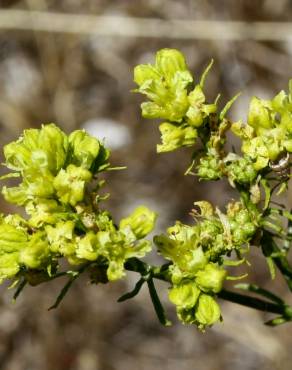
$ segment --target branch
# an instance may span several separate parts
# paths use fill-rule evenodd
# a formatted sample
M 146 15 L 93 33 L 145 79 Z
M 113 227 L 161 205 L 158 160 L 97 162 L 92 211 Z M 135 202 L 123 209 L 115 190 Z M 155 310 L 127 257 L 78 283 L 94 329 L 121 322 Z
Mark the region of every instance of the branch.
M 31 11 L 16 9 L 1 9 L 0 14 L 0 29 L 11 30 L 18 30 L 42 32 L 86 35 L 107 36 L 114 37 L 118 36 L 123 37 L 133 37 L 177 39 L 232 40 L 258 40 L 275 41 L 273 40 L 289 41 L 292 33 L 292 25 L 288 22 L 255 22 L 233 21 L 195 20 L 187 20 L 171 19 L 165 20 L 154 18 L 144 18 L 113 16 L 103 16 L 80 14 L 73 14 L 42 11 Z
M 225 300 L 245 306 L 251 308 L 266 312 L 278 314 L 282 315 L 286 315 L 288 310 L 289 306 L 281 304 L 276 304 L 268 302 L 264 300 L 252 297 L 237 293 L 226 290 L 223 289 L 222 291 L 218 293 L 218 297 Z
M 233 292 L 224 289 L 217 294 L 218 297 L 227 301 L 239 304 L 243 306 L 251 308 L 270 313 L 278 314 L 286 318 L 286 322 L 292 319 L 292 307 L 291 307 L 283 302 L 273 303 L 257 298 Z M 169 264 L 164 265 L 160 267 L 156 267 L 150 266 L 136 258 L 127 261 L 125 268 L 130 271 L 134 271 L 140 273 L 142 276 L 146 270 L 150 278 L 156 278 L 163 281 L 170 282 L 168 271 Z

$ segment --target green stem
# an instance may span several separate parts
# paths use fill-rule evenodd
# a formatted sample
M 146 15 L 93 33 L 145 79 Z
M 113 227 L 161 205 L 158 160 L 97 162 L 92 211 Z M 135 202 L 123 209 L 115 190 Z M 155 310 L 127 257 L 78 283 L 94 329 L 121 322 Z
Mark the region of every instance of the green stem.
M 152 278 L 153 279 L 158 279 L 169 283 L 171 281 L 169 273 L 169 269 L 170 262 L 159 267 L 157 266 L 152 266 L 136 258 L 130 258 L 125 264 L 125 270 L 130 271 L 137 272 L 143 277 L 143 281 L 147 282 L 149 290 L 151 294 L 151 300 L 155 303 L 154 307 L 161 321 L 168 326 L 169 322 L 165 317 L 164 312 L 156 292 Z M 292 319 L 292 307 L 285 304 L 279 304 L 268 302 L 264 300 L 226 290 L 223 290 L 216 295 L 221 299 L 244 306 L 266 312 L 278 314 L 286 318 L 286 322 Z M 90 263 L 82 266 L 69 280 L 62 290 L 54 305 L 50 308 L 55 308 L 64 297 L 71 285 L 80 274 L 85 271 L 90 264 Z M 292 271 L 286 260 L 281 257 L 273 258 L 278 267 L 279 265 L 283 274 L 291 283 L 291 289 L 292 287 Z M 69 274 L 65 272 L 61 272 L 48 280 L 50 280 Z M 142 278 L 138 284 L 137 291 L 142 287 Z
M 125 268 L 126 270 L 135 272 L 139 273 L 143 276 L 149 275 L 153 278 L 164 281 L 170 281 L 170 278 L 168 268 L 170 264 L 170 263 L 165 264 L 159 267 L 157 266 L 151 266 L 137 258 L 132 258 L 128 260 L 127 260 L 125 264 Z
M 236 189 L 237 189 L 240 195 L 240 199 L 251 214 L 257 214 L 258 212 L 258 210 L 255 204 L 251 202 L 250 197 L 249 191 L 245 190 L 243 186 L 237 185 L 236 184 Z
M 264 300 L 252 297 L 237 293 L 226 290 L 223 289 L 222 291 L 218 293 L 218 297 L 225 300 L 245 306 L 251 308 L 266 312 L 278 314 L 282 315 L 286 315 L 287 309 L 290 306 L 279 304 L 271 303 Z
M 284 277 L 289 288 L 291 292 L 292 290 L 292 269 L 287 259 L 283 254 L 281 250 L 275 242 L 272 235 L 267 231 L 265 230 L 264 229 L 263 234 L 261 240 L 261 244 L 264 255 L 268 257 L 272 257 L 277 267 L 280 271 Z
M 223 290 L 216 295 L 221 299 L 231 302 L 239 304 L 243 306 L 255 309 L 266 312 L 278 314 L 289 318 L 290 320 L 292 317 L 292 308 L 284 303 L 273 303 L 257 298 L 233 292 L 227 290 Z M 169 264 L 164 265 L 159 267 L 150 266 L 143 262 L 137 259 L 132 259 L 127 262 L 125 266 L 127 270 L 133 271 L 141 273 L 140 269 L 141 267 L 143 272 L 148 271 L 148 273 L 153 272 L 153 274 L 151 273 L 152 278 L 156 278 L 163 281 L 170 282 L 169 275 L 167 271 Z

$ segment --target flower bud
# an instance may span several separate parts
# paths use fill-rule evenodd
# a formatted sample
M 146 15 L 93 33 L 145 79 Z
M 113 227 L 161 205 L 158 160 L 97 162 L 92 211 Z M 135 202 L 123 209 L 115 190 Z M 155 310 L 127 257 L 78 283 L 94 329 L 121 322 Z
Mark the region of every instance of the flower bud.
M 156 61 L 155 66 L 158 71 L 168 80 L 166 81 L 171 81 L 177 72 L 182 71 L 187 71 L 187 66 L 183 54 L 179 51 L 175 49 L 162 49 L 156 53 Z M 192 78 L 189 73 L 189 82 L 192 82 Z
M 246 223 L 250 221 L 250 217 L 249 213 L 247 209 L 244 209 L 240 210 L 235 216 L 236 223 L 237 221 L 241 226 Z
M 55 226 L 47 225 L 45 228 L 47 235 L 48 240 L 50 244 L 50 250 L 55 253 L 62 253 L 61 251 L 62 247 L 67 244 L 67 242 L 72 240 L 74 227 L 75 225 L 73 221 L 68 221 L 64 222 L 58 222 Z
M 189 126 L 177 126 L 171 123 L 165 122 L 160 125 L 159 128 L 161 135 L 162 144 L 157 145 L 157 153 L 172 151 L 184 146 L 190 146 L 194 144 L 196 140 L 197 136 L 197 130 Z
M 184 324 L 196 324 L 195 312 L 195 308 L 187 309 L 177 307 L 177 315 L 180 321 Z
M 211 292 L 216 293 L 220 292 L 223 286 L 223 283 L 226 277 L 227 273 L 224 269 L 219 267 L 218 265 L 213 263 L 210 263 L 206 265 L 204 269 L 197 272 L 196 277 L 196 283 L 199 287 L 199 288 L 205 292 Z
M 126 218 L 122 219 L 120 222 L 120 229 L 124 229 L 129 227 L 135 235 L 137 239 L 142 239 L 153 230 L 157 216 L 155 212 L 150 211 L 146 206 L 141 206 L 136 208 L 132 214 Z
M 50 252 L 49 250 L 48 241 L 45 233 L 41 232 L 35 232 L 31 237 L 28 243 L 25 248 L 20 250 L 20 263 L 24 264 L 26 267 L 34 269 L 45 267 L 49 261 Z
M 156 55 L 156 62 L 154 66 L 150 65 L 141 65 L 136 67 L 134 71 L 134 81 L 138 84 L 139 88 L 135 91 L 145 95 L 152 101 L 142 103 L 141 107 L 143 117 L 148 118 L 159 118 L 168 120 L 172 122 L 181 122 L 189 107 L 189 103 L 187 95 L 187 87 L 192 81 L 192 77 L 187 68 L 184 57 L 178 50 L 172 49 L 161 49 Z
M 242 225 L 243 231 L 246 237 L 249 238 L 256 232 L 256 227 L 252 222 L 248 222 Z
M 15 275 L 19 272 L 20 268 L 19 259 L 19 253 L 16 252 L 12 253 L 0 254 L 0 282 L 1 284 L 4 279 L 9 279 L 15 277 Z
M 203 329 L 207 326 L 211 326 L 212 325 L 219 320 L 220 320 L 221 314 L 220 308 L 218 304 L 215 300 L 214 298 L 209 295 L 204 294 L 200 294 L 199 300 L 198 304 L 196 308 L 195 317 L 198 323 L 200 329 L 205 330 Z
M 271 111 L 268 106 L 268 102 L 265 101 L 257 98 L 258 97 L 253 97 L 250 103 L 249 109 L 248 120 L 248 124 L 253 127 L 254 127 L 257 133 L 259 133 L 264 129 L 269 129 L 273 127 L 271 115 Z
M 59 199 L 62 203 L 67 204 L 74 206 L 79 202 L 83 200 L 84 196 L 85 183 L 90 181 L 93 175 L 87 170 L 81 167 L 77 167 L 71 164 L 65 169 L 67 170 L 62 169 L 55 178 L 53 184 L 56 191 Z
M 28 241 L 28 235 L 25 231 L 8 224 L 4 223 L 0 224 L 0 254 L 11 253 L 18 251 L 24 248 Z
M 86 133 L 84 130 L 76 130 L 69 135 L 69 149 L 71 156 L 70 163 L 74 164 L 75 166 L 84 168 L 85 169 L 90 170 L 94 162 L 99 156 L 100 152 L 104 149 L 101 143 L 95 138 Z M 103 165 L 105 163 L 99 163 L 99 165 Z
M 95 261 L 99 254 L 98 248 L 99 250 L 99 248 L 97 236 L 91 231 L 90 231 L 83 237 L 78 240 L 76 250 L 76 256 L 81 259 L 84 259 L 90 261 Z
M 149 64 L 147 65 L 139 65 L 134 68 L 134 81 L 137 85 L 141 86 L 142 85 L 146 82 L 152 80 L 159 79 L 160 77 L 160 75 L 156 68 Z
M 173 287 L 169 292 L 169 298 L 172 303 L 181 308 L 186 309 L 194 307 L 200 294 L 200 289 L 196 286 L 195 282 L 192 281 L 187 283 L 182 283 L 179 285 Z
M 11 169 L 18 171 L 34 168 L 40 172 L 44 169 L 49 170 L 52 174 L 56 174 L 64 164 L 66 157 L 68 144 L 66 135 L 54 124 L 49 124 L 47 125 L 43 125 L 41 129 L 29 129 L 24 131 L 23 136 L 16 141 L 9 144 L 4 147 L 4 153 L 6 161 L 6 166 Z

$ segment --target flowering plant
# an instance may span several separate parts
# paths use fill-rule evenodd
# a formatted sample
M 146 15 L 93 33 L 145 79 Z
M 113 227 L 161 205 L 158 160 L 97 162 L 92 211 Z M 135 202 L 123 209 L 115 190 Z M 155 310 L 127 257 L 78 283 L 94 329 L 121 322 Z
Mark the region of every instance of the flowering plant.
M 88 272 L 91 283 L 106 283 L 123 278 L 127 271 L 135 271 L 141 276 L 133 290 L 118 299 L 123 301 L 137 295 L 144 283 L 148 286 L 151 299 L 159 320 L 163 325 L 170 325 L 154 285 L 155 278 L 169 284 L 169 300 L 176 306 L 177 316 L 185 324 L 193 324 L 203 331 L 222 319 L 218 298 L 276 314 L 267 324 L 273 326 L 292 320 L 292 308 L 277 295 L 254 284 L 246 283 L 236 284 L 235 288 L 254 293 L 257 297 L 223 289 L 225 281 L 246 278 L 247 274 L 242 275 L 234 274 L 234 269 L 240 265 L 250 266 L 249 248 L 260 248 L 274 280 L 276 268 L 281 272 L 292 292 L 292 269 L 287 259 L 292 239 L 292 212 L 274 201 L 272 197 L 287 191 L 290 177 L 290 154 L 292 150 L 292 82 L 289 86 L 289 94 L 282 91 L 271 100 L 251 99 L 247 123 L 234 122 L 227 117 L 228 111 L 238 95 L 219 109 L 219 95 L 213 103 L 207 100 L 204 90 L 205 81 L 213 61 L 208 66 L 196 84 L 188 68 L 184 57 L 178 50 L 164 49 L 157 52 L 155 63 L 137 66 L 134 71 L 135 91 L 146 96 L 147 100 L 141 104 L 143 117 L 163 119 L 159 127 L 162 142 L 157 145 L 157 152 L 170 152 L 185 147 L 194 147 L 193 154 L 186 174 L 198 176 L 201 181 L 214 181 L 227 178 L 231 187 L 238 191 L 238 199 L 230 201 L 224 211 L 206 201 L 195 202 L 192 212 L 193 222 L 190 226 L 178 221 L 163 234 L 154 236 L 153 244 L 145 238 L 153 230 L 157 214 L 141 205 L 116 225 L 108 211 L 103 210 L 100 203 L 107 198 L 99 192 L 105 182 L 100 179 L 100 173 L 113 170 L 109 162 L 109 152 L 100 141 L 80 129 L 66 136 L 55 124 L 44 125 L 39 129 L 26 129 L 20 138 L 4 147 L 5 165 L 10 171 L 1 179 L 17 178 L 17 186 L 2 186 L 2 194 L 8 202 L 24 207 L 27 217 L 16 214 L 0 216 L 0 280 L 12 280 L 16 298 L 27 284 L 37 285 L 66 275 L 68 280 L 51 308 L 57 307 L 75 280 L 83 273 Z M 157 252 L 167 260 L 162 266 L 153 266 L 141 260 L 155 245 Z M 241 153 L 226 151 L 227 131 L 232 132 L 242 140 Z M 65 271 L 60 262 L 65 259 L 69 264 Z

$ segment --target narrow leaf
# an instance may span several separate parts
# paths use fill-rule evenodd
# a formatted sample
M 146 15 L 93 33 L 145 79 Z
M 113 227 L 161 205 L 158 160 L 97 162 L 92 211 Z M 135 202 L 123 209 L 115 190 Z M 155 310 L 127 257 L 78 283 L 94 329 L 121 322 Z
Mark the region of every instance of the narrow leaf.
M 64 286 L 61 291 L 57 297 L 56 301 L 55 302 L 48 310 L 51 310 L 57 308 L 61 302 L 62 301 L 69 290 L 74 281 L 75 281 L 76 277 L 72 277 Z
M 191 172 L 195 164 L 195 159 L 193 160 L 192 161 L 190 165 L 187 169 L 184 174 L 185 176 L 190 174 L 194 174 Z
M 132 298 L 136 296 L 139 292 L 141 288 L 145 282 L 145 279 L 143 278 L 141 278 L 136 284 L 134 288 L 131 292 L 128 292 L 123 295 L 116 301 L 121 302 L 122 302 Z
M 224 260 L 223 263 L 224 265 L 234 267 L 238 266 L 246 262 L 246 260 L 244 257 L 243 259 L 237 260 Z
M 276 279 L 275 278 L 276 273 L 274 264 L 273 259 L 271 256 L 267 256 L 269 257 L 266 257 L 266 261 L 268 266 L 271 277 L 272 280 Z
M 0 177 L 0 181 L 1 180 L 12 178 L 20 177 L 20 173 L 16 172 L 18 173 L 9 173 Z
M 214 103 L 216 106 L 217 104 L 218 103 L 221 96 L 220 92 L 216 97 Z
M 204 71 L 202 75 L 200 80 L 200 84 L 201 88 L 203 88 L 205 83 L 206 78 L 209 72 L 213 65 L 214 61 L 212 58 L 210 62 Z
M 157 316 L 161 324 L 165 326 L 170 326 L 172 325 L 170 321 L 166 318 L 165 312 L 158 295 L 152 278 L 150 278 L 147 282 L 151 299 Z
M 280 317 L 277 317 L 273 319 L 266 322 L 265 321 L 265 325 L 275 327 L 273 326 L 277 326 L 285 323 L 289 321 L 292 321 L 288 319 L 283 316 L 278 316 Z
M 21 280 L 13 296 L 13 301 L 17 301 L 16 300 L 26 285 L 27 284 L 27 280 L 26 279 L 22 279 L 24 280 Z
M 271 189 L 267 180 L 266 179 L 262 179 L 260 182 L 263 187 L 265 194 L 264 210 L 266 210 L 268 207 L 270 202 L 271 196 Z
M 87 269 L 90 264 L 90 263 L 83 265 L 79 270 L 75 271 L 67 271 L 67 275 L 70 275 L 70 278 L 67 283 L 66 283 L 57 297 L 56 301 L 55 302 L 48 310 L 54 309 L 58 307 L 61 302 L 62 301 L 69 290 L 71 286 L 74 282 L 80 275 L 82 273 Z
M 236 100 L 241 94 L 242 93 L 240 93 L 236 94 L 230 101 L 228 101 L 220 113 L 219 117 L 220 121 L 222 121 L 226 114 L 230 109 L 233 104 Z
M 246 273 L 238 276 L 228 276 L 227 275 L 226 280 L 232 281 L 241 280 L 247 277 L 249 275 Z

